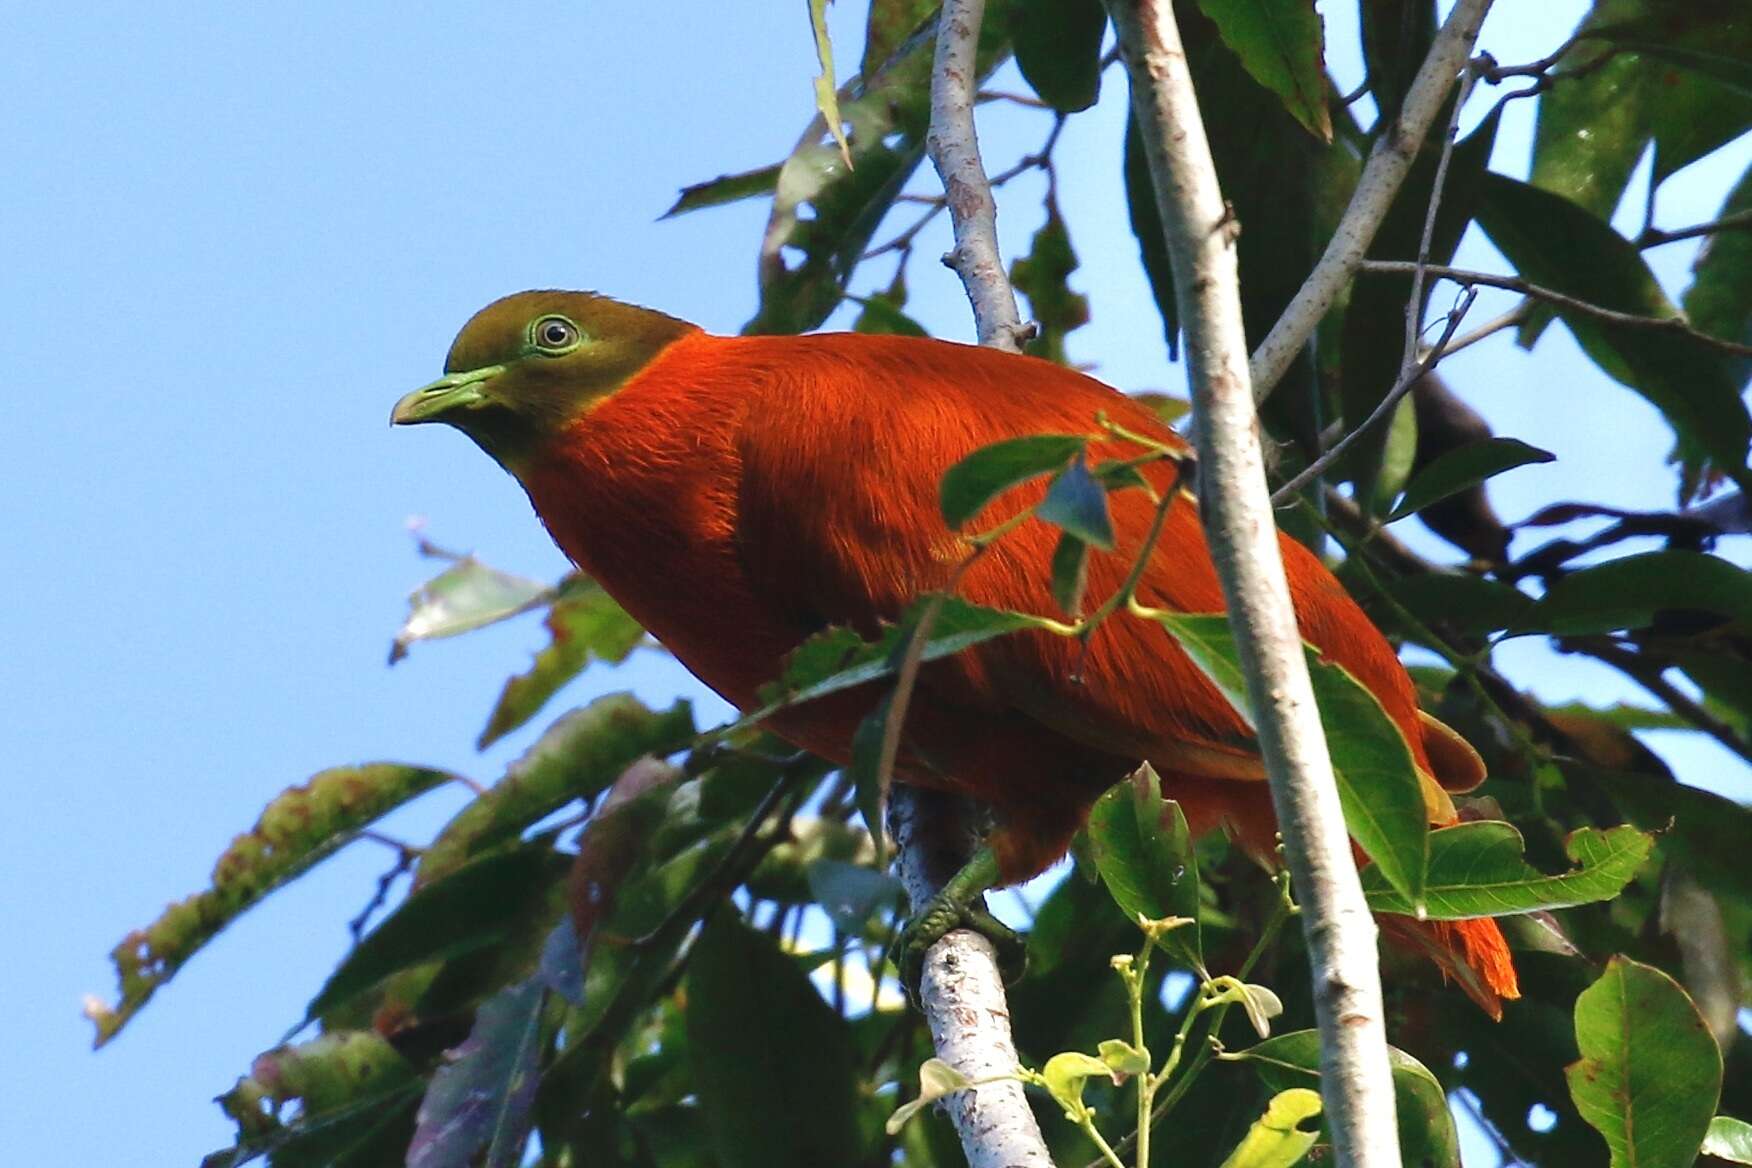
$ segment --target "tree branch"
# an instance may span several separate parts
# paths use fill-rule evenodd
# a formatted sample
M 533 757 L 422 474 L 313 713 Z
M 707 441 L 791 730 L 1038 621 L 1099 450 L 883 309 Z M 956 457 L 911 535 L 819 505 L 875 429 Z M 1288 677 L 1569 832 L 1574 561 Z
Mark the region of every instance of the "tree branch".
M 1619 326 L 1680 334 L 1704 346 L 1741 357 L 1752 357 L 1752 345 L 1727 339 L 1697 330 L 1683 316 L 1653 317 L 1613 310 L 1516 277 L 1436 265 L 1424 265 L 1424 272 L 1469 287 L 1479 285 L 1502 288 Z M 1405 261 L 1362 261 L 1360 270 L 1367 273 L 1404 274 L 1412 272 L 1418 265 Z
M 945 0 L 940 16 L 931 85 L 931 118 L 925 146 L 943 183 L 952 221 L 955 246 L 943 259 L 960 277 L 974 311 L 979 343 L 1017 352 L 1033 330 L 1021 321 L 1015 299 L 1003 267 L 996 237 L 996 206 L 979 152 L 974 122 L 976 53 L 985 0 Z
M 1022 323 L 997 247 L 994 198 L 978 152 L 973 119 L 976 50 L 984 0 L 946 0 L 941 13 L 932 77 L 932 110 L 926 146 L 942 179 L 957 246 L 945 259 L 961 278 L 973 308 L 980 343 L 1016 352 L 1031 330 Z M 1005 994 L 994 948 L 986 938 L 967 930 L 954 930 L 932 946 L 925 956 L 919 994 L 937 1055 L 975 1081 L 1008 1074 L 1018 1066 Z M 896 784 L 889 799 L 888 824 L 897 844 L 899 872 L 916 913 L 971 856 L 977 840 L 967 826 L 967 808 L 960 800 Z M 971 1168 L 1052 1168 L 1052 1161 L 1020 1082 L 1003 1078 L 956 1094 L 944 1101 Z
M 1360 887 L 1286 582 L 1266 482 L 1248 369 L 1238 287 L 1234 223 L 1222 198 L 1170 0 L 1106 0 L 1131 78 L 1133 97 L 1173 269 L 1196 412 L 1202 513 L 1242 661 L 1286 854 L 1299 897 L 1313 971 L 1314 998 L 1321 1045 L 1323 1102 L 1339 1166 L 1397 1165 L 1396 1124 L 1375 943 L 1377 933 Z M 1433 53 L 1416 85 L 1445 91 L 1476 32 L 1454 33 L 1452 20 L 1438 41 L 1457 42 L 1457 54 L 1446 64 Z M 1481 15 L 1489 0 L 1461 0 L 1456 12 Z
M 1252 357 L 1250 367 L 1254 400 L 1262 402 L 1286 371 L 1356 271 L 1386 215 L 1450 89 L 1467 62 L 1491 0 L 1459 0 L 1437 35 L 1405 98 L 1397 120 L 1380 134 L 1343 216 L 1323 256 Z

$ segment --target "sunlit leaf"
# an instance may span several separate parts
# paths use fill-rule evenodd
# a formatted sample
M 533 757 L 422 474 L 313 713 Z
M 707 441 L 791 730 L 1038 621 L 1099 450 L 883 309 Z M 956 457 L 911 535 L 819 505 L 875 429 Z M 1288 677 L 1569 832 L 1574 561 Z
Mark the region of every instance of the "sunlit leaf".
M 1075 1122 L 1089 1112 L 1081 1098 L 1087 1079 L 1092 1076 L 1112 1077 L 1113 1071 L 1102 1059 L 1080 1052 L 1071 1051 L 1056 1054 L 1047 1060 L 1040 1073 L 1048 1092 L 1064 1111 L 1067 1118 Z
M 1319 1092 L 1301 1087 L 1293 1087 L 1279 1093 L 1271 1099 L 1264 1114 L 1254 1122 L 1241 1142 L 1223 1162 L 1222 1168 L 1288 1168 L 1300 1161 L 1316 1141 L 1319 1132 L 1314 1128 L 1304 1129 L 1301 1125 L 1321 1114 L 1322 1105 Z
M 1730 1116 L 1723 1115 L 1712 1118 L 1702 1146 L 1702 1153 L 1738 1164 L 1752 1165 L 1752 1124 Z
M 1523 858 L 1524 841 L 1513 825 L 1500 821 L 1476 821 L 1435 830 L 1429 834 L 1430 857 L 1424 901 L 1429 919 L 1452 920 L 1571 907 L 1615 897 L 1634 876 L 1653 850 L 1653 837 L 1626 825 L 1603 830 L 1589 827 L 1575 830 L 1566 841 L 1566 852 L 1576 866 L 1575 870 L 1550 876 L 1529 866 Z M 1378 912 L 1414 915 L 1412 901 L 1389 887 L 1384 877 L 1371 866 L 1360 873 L 1370 907 Z
M 439 833 L 423 855 L 416 873 L 416 887 L 438 879 L 470 858 L 514 838 L 533 823 L 575 799 L 592 796 L 607 788 L 633 762 L 646 754 L 667 754 L 686 746 L 695 733 L 691 705 L 681 700 L 665 711 L 652 711 L 628 694 L 610 694 L 558 719 L 497 783 L 468 804 Z
M 848 169 L 852 168 L 853 161 L 840 114 L 834 71 L 832 47 L 825 17 L 825 7 L 832 0 L 807 0 L 814 44 L 821 72 L 813 81 L 816 105 L 829 132 L 839 147 L 841 157 Z
M 599 585 L 575 575 L 562 583 L 545 620 L 551 643 L 540 651 L 528 672 L 509 678 L 476 744 L 483 750 L 501 737 L 527 723 L 557 691 L 594 661 L 618 664 L 644 639 L 644 631 Z
M 448 772 L 398 764 L 380 763 L 330 769 L 273 799 L 250 832 L 236 838 L 214 866 L 211 888 L 171 905 L 154 923 L 125 937 L 111 953 L 122 991 L 116 1005 L 89 1000 L 85 1012 L 97 1027 L 96 1046 L 111 1039 L 146 1002 L 198 950 L 228 924 L 269 894 L 357 837 L 359 831 L 389 811 L 440 784 L 457 779 Z
M 693 211 L 772 193 L 776 185 L 780 169 L 778 163 L 746 172 L 723 175 L 711 180 L 683 188 L 676 201 L 660 218 L 667 219 Z
M 1460 1168 L 1458 1135 L 1442 1085 L 1422 1063 L 1394 1046 L 1388 1051 L 1395 1091 L 1395 1104 L 1402 1162 L 1406 1164 L 1442 1168 Z M 1268 1088 L 1279 1091 L 1298 1086 L 1311 1088 L 1319 1086 L 1320 1044 L 1317 1031 L 1301 1030 L 1272 1038 L 1236 1053 L 1254 1068 Z
M 1327 104 L 1322 21 L 1311 0 L 1199 0 L 1202 11 L 1216 23 L 1224 42 L 1231 48 L 1254 79 L 1278 95 L 1292 115 L 1323 143 L 1332 140 L 1332 126 Z
M 921 1065 L 919 1071 L 919 1096 L 894 1111 L 885 1124 L 886 1133 L 892 1136 L 914 1115 L 936 1103 L 939 1099 L 972 1086 L 971 1080 L 942 1059 L 931 1058 Z
M 1023 482 L 1063 467 L 1084 448 L 1088 440 L 1084 435 L 1040 434 L 1010 439 L 982 447 L 956 462 L 942 476 L 940 487 L 940 507 L 945 520 L 951 528 L 960 528 L 977 516 L 997 495 Z
M 1159 778 L 1146 763 L 1132 778 L 1109 789 L 1090 810 L 1089 835 L 1097 867 L 1114 900 L 1129 920 L 1184 918 L 1188 923 L 1161 934 L 1160 945 L 1180 964 L 1198 971 L 1204 964 L 1198 922 L 1200 898 L 1198 864 L 1185 817 L 1177 802 L 1162 798 Z
M 389 659 L 392 664 L 406 656 L 409 646 L 416 641 L 454 636 L 513 617 L 542 604 L 552 593 L 547 584 L 491 568 L 471 556 L 461 558 L 409 595 L 410 613 L 393 640 Z
M 238 1127 L 237 1147 L 204 1158 L 202 1168 L 229 1168 L 267 1153 L 276 1167 L 303 1168 L 307 1165 L 332 1165 L 338 1168 L 363 1168 L 399 1157 L 412 1132 L 414 1110 L 424 1085 L 407 1062 L 379 1035 L 370 1031 L 334 1031 L 302 1044 L 278 1047 L 257 1057 L 250 1073 L 216 1101 Z M 281 1121 L 290 1104 L 297 1106 L 294 1118 Z
M 1047 219 L 1033 237 L 1029 253 L 1016 259 L 1011 268 L 1011 279 L 1015 289 L 1027 298 L 1029 311 L 1038 330 L 1036 338 L 1027 345 L 1028 354 L 1063 364 L 1069 364 L 1066 342 L 1067 334 L 1088 323 L 1090 312 L 1087 297 L 1071 290 L 1068 280 L 1079 265 L 1065 222 L 1059 213 L 1056 201 L 1049 196 L 1046 206 Z
M 1604 974 L 1575 1000 L 1575 1031 L 1581 1058 L 1565 1071 L 1575 1104 L 1583 1119 L 1601 1133 L 1610 1149 L 1612 1168 L 1688 1168 L 1696 1158 L 1717 1106 L 1723 1068 L 1720 1050 L 1685 991 L 1662 971 L 1619 956 L 1610 961 Z

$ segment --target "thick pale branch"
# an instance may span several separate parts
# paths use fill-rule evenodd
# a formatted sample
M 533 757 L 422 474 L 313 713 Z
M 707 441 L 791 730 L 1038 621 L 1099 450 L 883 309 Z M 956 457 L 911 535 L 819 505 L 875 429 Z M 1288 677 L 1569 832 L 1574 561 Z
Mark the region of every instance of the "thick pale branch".
M 1269 782 L 1298 896 L 1314 971 L 1314 996 L 1322 1050 L 1322 1093 L 1339 1165 L 1366 1166 L 1398 1164 L 1395 1114 L 1375 946 L 1376 930 L 1362 895 L 1283 569 L 1260 450 L 1241 316 L 1233 224 L 1221 194 L 1169 0 L 1107 0 L 1128 71 L 1173 269 L 1198 423 L 1201 507 L 1246 675 Z M 1464 46 L 1442 89 L 1465 58 Z
M 1017 352 L 1032 330 L 1022 321 L 1001 260 L 996 233 L 996 203 L 980 156 L 973 114 L 976 97 L 976 53 L 985 0 L 945 0 L 940 15 L 931 86 L 931 119 L 925 147 L 943 183 L 956 245 L 943 259 L 960 277 L 973 308 L 980 343 Z
M 932 112 L 926 147 L 942 179 L 957 246 L 946 259 L 960 275 L 973 308 L 980 342 L 1017 352 L 1030 331 L 1021 321 L 996 242 L 994 197 L 978 151 L 974 127 L 975 59 L 984 0 L 945 0 L 940 19 L 932 82 Z M 1002 979 L 991 942 L 973 932 L 955 929 L 932 946 L 925 956 L 919 996 L 938 1056 L 974 1080 L 995 1079 L 1018 1067 Z M 947 797 L 896 785 L 889 801 L 888 823 L 898 848 L 900 872 L 914 911 L 919 911 L 971 856 L 976 839 L 966 827 L 966 807 Z M 951 1096 L 944 1102 L 971 1168 L 1053 1168 L 1043 1137 L 1019 1082 L 1001 1079 Z
M 1405 98 L 1397 119 L 1380 135 L 1339 224 L 1323 256 L 1251 358 L 1252 393 L 1257 401 L 1267 397 L 1353 276 L 1380 227 L 1451 87 L 1466 65 L 1491 0 L 1459 0 L 1436 36 Z

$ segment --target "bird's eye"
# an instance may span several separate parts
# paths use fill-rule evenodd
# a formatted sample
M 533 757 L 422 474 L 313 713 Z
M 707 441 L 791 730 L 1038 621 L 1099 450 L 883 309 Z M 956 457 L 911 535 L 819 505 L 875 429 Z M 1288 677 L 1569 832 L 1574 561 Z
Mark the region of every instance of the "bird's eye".
M 579 329 L 565 317 L 545 317 L 534 324 L 532 331 L 532 339 L 537 347 L 548 352 L 564 352 L 576 346 L 580 339 Z

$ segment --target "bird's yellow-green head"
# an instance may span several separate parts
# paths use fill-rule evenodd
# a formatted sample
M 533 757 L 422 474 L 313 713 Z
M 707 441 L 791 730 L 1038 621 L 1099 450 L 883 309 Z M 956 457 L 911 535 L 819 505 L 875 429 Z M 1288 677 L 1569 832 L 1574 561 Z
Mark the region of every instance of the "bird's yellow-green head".
M 597 402 L 616 391 L 672 342 L 696 329 L 695 325 L 589 292 L 523 291 L 500 299 L 477 312 L 457 336 L 445 362 L 445 376 L 400 398 L 391 413 L 392 424 L 446 423 L 460 429 L 514 474 L 519 464 Z

